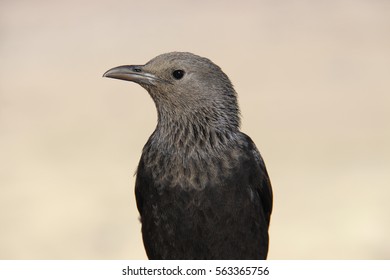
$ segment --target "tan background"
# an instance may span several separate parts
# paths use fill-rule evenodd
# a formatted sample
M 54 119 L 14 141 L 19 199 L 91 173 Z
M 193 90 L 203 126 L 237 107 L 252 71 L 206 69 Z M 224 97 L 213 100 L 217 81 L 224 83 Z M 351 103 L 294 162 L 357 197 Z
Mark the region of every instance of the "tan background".
M 371 0 L 295 1 L 60 1 L 1 0 L 0 5 L 0 259 L 145 259 L 134 196 L 134 174 L 143 145 L 156 125 L 156 113 L 152 100 L 142 88 L 135 84 L 100 78 L 107 69 L 124 64 L 142 64 L 158 54 L 174 50 L 189 51 L 209 58 L 222 67 L 232 80 L 238 93 L 242 114 L 242 129 L 254 139 L 265 158 L 273 184 L 275 198 L 271 229 L 270 259 L 390 259 L 390 1 Z

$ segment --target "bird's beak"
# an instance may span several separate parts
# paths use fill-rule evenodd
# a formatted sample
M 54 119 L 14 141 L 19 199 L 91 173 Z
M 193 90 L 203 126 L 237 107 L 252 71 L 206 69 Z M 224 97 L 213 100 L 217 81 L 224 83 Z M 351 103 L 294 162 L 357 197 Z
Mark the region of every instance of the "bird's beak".
M 107 77 L 117 79 L 135 82 L 135 83 L 142 84 L 151 85 L 155 85 L 156 81 L 159 80 L 156 76 L 152 74 L 145 71 L 143 66 L 141 65 L 128 65 L 124 66 L 119 66 L 111 69 L 107 71 L 103 74 L 103 77 Z

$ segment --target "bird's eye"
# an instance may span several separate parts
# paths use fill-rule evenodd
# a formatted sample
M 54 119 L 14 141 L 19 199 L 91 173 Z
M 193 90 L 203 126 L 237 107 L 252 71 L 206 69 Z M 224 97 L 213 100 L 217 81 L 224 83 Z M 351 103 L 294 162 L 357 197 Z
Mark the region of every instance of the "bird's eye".
M 182 70 L 174 70 L 172 74 L 175 79 L 179 80 L 183 77 L 185 72 Z

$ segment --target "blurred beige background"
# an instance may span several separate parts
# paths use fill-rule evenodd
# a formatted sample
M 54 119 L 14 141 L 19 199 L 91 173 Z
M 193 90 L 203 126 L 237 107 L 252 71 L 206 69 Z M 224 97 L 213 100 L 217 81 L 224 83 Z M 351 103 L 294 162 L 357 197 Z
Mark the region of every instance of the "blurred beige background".
M 101 78 L 108 68 L 124 64 L 142 64 L 159 54 L 175 50 L 192 52 L 210 58 L 228 74 L 237 89 L 242 113 L 242 130 L 251 136 L 263 154 L 272 180 L 275 198 L 271 227 L 270 259 L 390 259 L 390 1 L 371 0 L 289 1 L 97 1 L 1 0 L 0 5 L 0 259 L 145 259 L 134 196 L 134 174 L 143 146 L 156 124 L 156 114 L 153 102 L 145 90 L 135 84 Z

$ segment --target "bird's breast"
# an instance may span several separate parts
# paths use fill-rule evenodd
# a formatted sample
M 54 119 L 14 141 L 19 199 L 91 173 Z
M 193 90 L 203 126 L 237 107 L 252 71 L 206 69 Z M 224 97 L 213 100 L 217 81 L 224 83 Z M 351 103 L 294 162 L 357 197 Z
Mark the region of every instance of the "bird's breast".
M 219 181 L 223 180 L 236 169 L 242 159 L 238 152 L 234 149 L 216 152 L 202 149 L 198 147 L 192 148 L 169 150 L 171 149 L 150 149 L 148 153 L 143 155 L 145 166 L 153 179 L 155 185 L 162 187 L 179 187 L 185 189 L 203 189 L 212 184 L 217 186 Z

